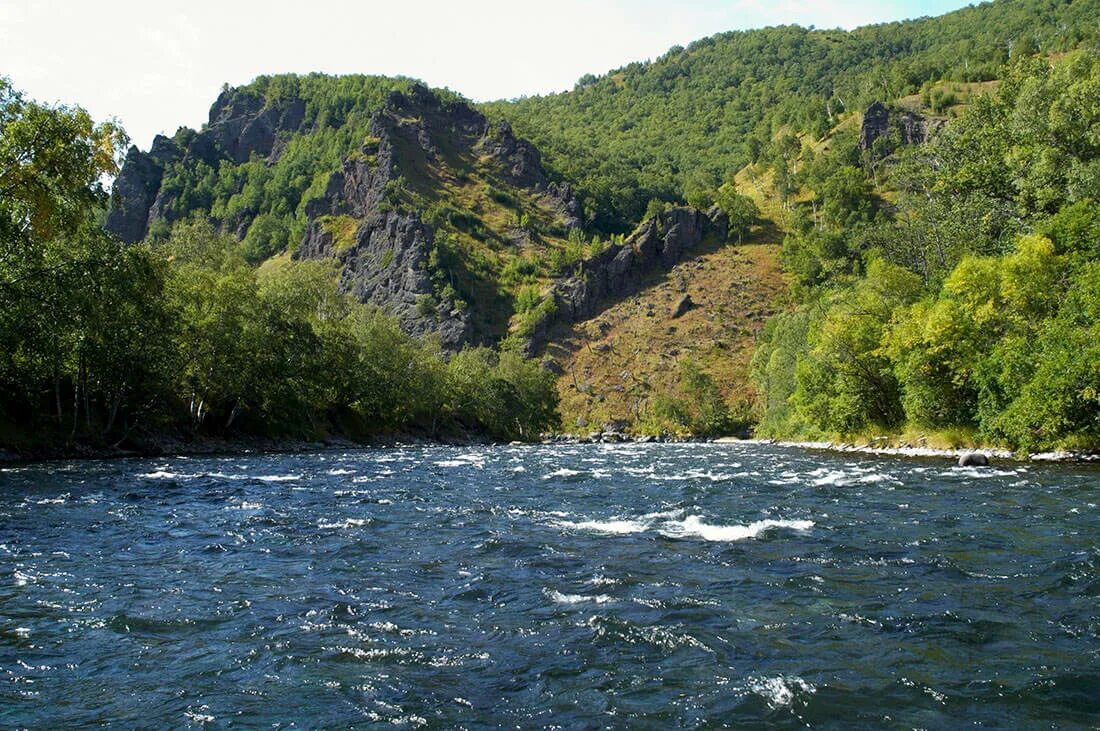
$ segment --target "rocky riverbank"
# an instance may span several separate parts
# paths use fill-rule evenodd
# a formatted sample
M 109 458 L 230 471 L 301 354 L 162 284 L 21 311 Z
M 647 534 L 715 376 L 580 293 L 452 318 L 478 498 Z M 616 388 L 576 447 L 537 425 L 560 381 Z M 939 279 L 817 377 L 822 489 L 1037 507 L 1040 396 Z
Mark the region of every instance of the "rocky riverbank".
M 802 441 L 721 437 L 716 438 L 672 435 L 637 435 L 615 430 L 604 430 L 582 434 L 563 434 L 543 435 L 540 443 L 549 444 L 677 443 L 702 442 L 747 444 L 763 444 L 821 451 L 915 458 L 943 458 L 956 460 L 967 455 L 982 454 L 991 460 L 1045 462 L 1071 462 L 1100 463 L 1100 452 L 1054 451 L 1028 454 L 1023 456 L 1003 448 L 937 448 L 904 444 L 900 445 L 867 443 L 862 444 L 822 441 Z

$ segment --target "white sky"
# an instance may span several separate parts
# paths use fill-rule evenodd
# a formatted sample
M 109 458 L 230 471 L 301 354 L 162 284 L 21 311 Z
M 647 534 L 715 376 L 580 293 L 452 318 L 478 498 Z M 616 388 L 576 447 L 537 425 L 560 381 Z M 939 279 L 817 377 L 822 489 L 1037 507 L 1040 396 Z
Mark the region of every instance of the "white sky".
M 655 58 L 672 46 L 724 31 L 787 23 L 849 28 L 870 23 L 938 14 L 966 5 L 965 0 L 627 0 L 559 0 L 529 3 L 519 0 L 419 1 L 285 0 L 111 0 L 0 0 L 0 73 L 37 101 L 80 104 L 98 119 L 118 117 L 135 142 L 146 149 L 156 133 L 172 134 L 178 126 L 200 127 L 223 82 L 236 86 L 264 73 L 298 72 L 355 73 L 413 76 L 433 86 L 447 86 L 477 101 L 567 90 L 586 72 L 599 74 L 634 61 Z

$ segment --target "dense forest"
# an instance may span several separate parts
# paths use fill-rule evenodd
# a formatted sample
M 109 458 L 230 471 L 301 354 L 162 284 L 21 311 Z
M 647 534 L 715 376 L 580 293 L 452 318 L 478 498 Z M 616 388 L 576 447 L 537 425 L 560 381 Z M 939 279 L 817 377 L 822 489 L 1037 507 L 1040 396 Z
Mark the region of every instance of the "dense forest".
M 448 360 L 431 341 L 411 338 L 390 318 L 340 292 L 330 264 L 317 261 L 271 261 L 261 267 L 252 266 L 252 244 L 218 230 L 205 220 L 185 220 L 151 243 L 126 245 L 106 233 L 101 225 L 108 197 L 101 180 L 117 172 L 126 135 L 113 124 L 96 124 L 79 108 L 46 106 L 28 100 L 4 81 L 0 86 L 0 434 L 3 444 L 33 452 L 72 442 L 109 447 L 156 435 L 251 434 L 316 438 L 332 431 L 355 438 L 404 430 L 435 436 L 471 431 L 502 439 L 529 438 L 554 423 L 556 396 L 547 374 L 515 353 L 473 347 Z
M 941 80 L 971 82 L 998 79 L 1004 63 L 1014 56 L 1065 51 L 1100 39 L 1100 2 L 1093 0 L 1005 0 L 970 7 L 939 17 L 869 26 L 848 32 L 787 26 L 719 34 L 671 50 L 651 63 L 636 62 L 598 77 L 587 74 L 569 92 L 487 105 L 492 112 L 510 120 L 519 134 L 529 138 L 543 151 L 549 167 L 578 186 L 589 221 L 600 231 L 629 230 L 642 216 L 651 200 L 706 202 L 708 190 L 719 186 L 744 165 L 757 161 L 780 131 L 788 131 L 822 137 L 845 112 L 860 112 L 874 100 L 886 101 L 917 92 L 927 83 Z
M 795 183 L 809 195 L 791 210 L 792 232 L 784 243 L 783 257 L 802 304 L 772 321 L 753 364 L 765 401 L 760 433 L 774 435 L 869 435 L 904 431 L 947 434 L 951 440 L 975 439 L 1030 450 L 1057 447 L 1095 448 L 1100 442 L 1100 175 L 1100 55 L 1091 50 L 1071 53 L 1052 63 L 1046 55 L 1022 56 L 1009 63 L 996 93 L 981 96 L 927 145 L 900 147 L 878 162 L 851 139 L 837 141 L 827 154 L 807 156 Z
M 58 445 L 126 446 L 162 435 L 308 437 L 409 432 L 432 436 L 476 433 L 499 439 L 528 439 L 561 425 L 557 407 L 564 378 L 589 402 L 599 398 L 590 384 L 532 359 L 528 337 L 564 305 L 553 286 L 571 277 L 572 293 L 589 286 L 587 264 L 632 245 L 623 235 L 682 204 L 721 213 L 730 241 L 710 242 L 711 256 L 746 239 L 780 252 L 791 298 L 750 307 L 757 326 L 781 308 L 758 338 L 751 368 L 758 395 L 736 393 L 685 355 L 665 365 L 684 374 L 682 400 L 669 393 L 638 412 L 651 429 L 717 432 L 754 417 L 760 436 L 935 434 L 953 443 L 982 441 L 1026 450 L 1100 446 L 1100 0 L 1004 0 L 929 18 L 844 31 L 782 27 L 717 35 L 599 76 L 585 76 L 567 93 L 473 106 L 456 94 L 405 78 L 267 75 L 244 87 L 223 89 L 204 128 L 159 138 L 147 154 L 131 147 L 118 125 L 94 122 L 81 108 L 36 104 L 0 78 L 0 444 L 31 451 Z M 860 137 L 872 101 L 887 115 L 904 115 L 919 133 Z M 676 331 L 636 297 L 640 312 L 665 334 Z M 732 288 L 715 321 L 739 311 Z M 729 332 L 749 338 L 757 331 L 733 324 Z M 707 349 L 712 361 L 728 344 Z

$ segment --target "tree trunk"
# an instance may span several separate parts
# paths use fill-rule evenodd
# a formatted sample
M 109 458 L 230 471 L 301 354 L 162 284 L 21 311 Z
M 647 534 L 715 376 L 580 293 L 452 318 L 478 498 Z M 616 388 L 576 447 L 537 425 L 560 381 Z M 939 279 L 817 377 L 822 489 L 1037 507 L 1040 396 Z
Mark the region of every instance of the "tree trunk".
M 59 428 L 63 421 L 61 392 L 60 385 L 60 371 L 55 363 L 54 372 L 54 391 L 57 421 Z
M 240 407 L 240 400 L 238 399 L 234 404 L 231 410 L 228 418 L 223 429 L 227 430 L 229 429 L 237 416 L 238 416 Z
M 78 359 L 78 370 L 73 380 L 73 417 L 71 430 L 69 439 L 70 443 L 74 440 L 78 425 L 80 406 L 81 373 L 83 368 L 83 359 L 82 355 Z
M 122 399 L 122 391 L 120 388 L 112 395 L 108 417 L 103 433 L 104 439 L 110 433 L 114 425 Z

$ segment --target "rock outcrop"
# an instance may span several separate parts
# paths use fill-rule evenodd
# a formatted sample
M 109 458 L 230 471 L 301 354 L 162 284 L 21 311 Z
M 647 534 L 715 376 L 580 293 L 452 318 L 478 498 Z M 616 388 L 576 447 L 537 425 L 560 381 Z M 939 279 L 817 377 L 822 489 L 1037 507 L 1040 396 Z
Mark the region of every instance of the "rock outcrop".
M 905 145 L 922 144 L 927 138 L 930 130 L 928 120 L 920 114 L 905 109 L 892 109 L 877 101 L 869 106 L 863 113 L 859 144 L 861 149 L 870 150 L 877 139 L 890 136 L 896 129 L 899 143 Z
M 163 174 L 170 163 L 195 164 L 201 162 L 216 169 L 223 159 L 242 164 L 255 154 L 265 157 L 277 156 L 279 135 L 301 131 L 305 117 L 305 103 L 299 98 L 290 98 L 268 103 L 258 94 L 246 90 L 226 89 L 211 108 L 207 126 L 200 132 L 182 128 L 172 139 L 157 135 L 149 154 L 132 147 L 129 151 L 112 193 L 112 205 L 105 228 L 129 244 L 145 238 L 152 220 L 160 219 L 170 223 L 180 217 L 173 193 L 162 189 Z M 229 228 L 235 231 L 246 230 L 256 212 L 246 212 L 244 220 L 231 222 Z
M 438 284 L 456 279 L 450 271 L 432 271 L 437 234 L 427 217 L 408 201 L 451 203 L 438 175 L 442 169 L 500 188 L 504 197 L 519 191 L 556 217 L 567 229 L 581 226 L 581 209 L 569 184 L 551 181 L 533 144 L 516 136 L 507 122 L 494 123 L 461 100 L 444 98 L 420 84 L 410 84 L 405 92 L 391 91 L 370 119 L 369 134 L 359 149 L 349 151 L 338 170 L 331 172 L 324 195 L 305 204 L 306 230 L 293 255 L 298 258 L 333 258 L 342 264 L 341 286 L 364 302 L 373 303 L 397 317 L 405 330 L 414 335 L 438 334 L 445 348 L 456 349 L 468 343 L 490 343 L 502 335 L 507 322 L 491 324 L 488 310 L 499 304 L 471 301 L 468 306 L 456 306 L 454 291 Z M 276 165 L 289 139 L 314 129 L 305 101 L 292 93 L 271 99 L 249 89 L 225 89 L 210 109 L 209 121 L 201 131 L 182 129 L 171 139 L 159 136 L 149 154 L 131 148 L 116 184 L 106 228 L 127 243 L 145 239 L 154 220 L 169 224 L 196 211 L 182 210 L 180 185 L 165 185 L 166 173 L 175 166 L 240 164 L 259 156 Z M 231 220 L 214 221 L 224 230 L 244 238 L 259 211 L 236 207 Z M 531 245 L 528 235 L 521 230 L 514 245 Z M 416 196 L 406 195 L 405 186 L 416 187 Z
M 112 206 L 107 219 L 106 228 L 124 241 L 131 243 L 144 239 L 147 234 L 150 214 L 161 187 L 165 167 L 180 156 L 180 151 L 172 141 L 164 136 L 157 135 L 149 153 L 144 153 L 134 146 L 129 149 L 121 171 L 114 184 L 112 192 Z
M 434 241 L 434 231 L 416 215 L 389 211 L 372 214 L 357 225 L 352 245 L 340 248 L 332 235 L 319 221 L 312 224 L 303 243 L 294 255 L 299 258 L 335 258 L 341 263 L 341 287 L 361 301 L 374 304 L 396 317 L 406 332 L 417 336 L 438 335 L 444 348 L 454 351 L 470 340 L 470 319 L 467 311 L 455 309 L 453 302 L 437 303 L 428 264 Z
M 655 271 L 669 269 L 709 237 L 725 243 L 728 235 L 728 219 L 717 207 L 708 212 L 688 207 L 676 207 L 661 213 L 645 222 L 627 239 L 582 262 L 575 273 L 556 282 L 549 291 L 557 306 L 535 326 L 526 348 L 529 354 L 535 354 L 542 348 L 552 327 L 557 324 L 583 321 L 597 315 L 609 302 L 632 294 L 640 289 L 648 275 Z
M 254 153 L 265 157 L 271 155 L 275 145 L 277 134 L 282 131 L 293 132 L 300 128 L 305 117 L 305 104 L 302 99 L 294 97 L 268 104 L 260 94 L 228 89 L 222 92 L 210 110 L 208 125 L 204 133 L 212 137 L 218 149 L 234 162 L 239 163 L 247 162 Z
M 490 161 L 502 180 L 542 197 L 561 213 L 566 225 L 580 225 L 578 205 L 569 186 L 549 182 L 536 149 L 526 141 L 515 138 L 507 124 L 493 126 L 482 114 L 461 102 L 443 102 L 424 86 L 413 85 L 408 93 L 392 92 L 371 121 L 369 143 L 343 160 L 342 169 L 330 177 L 324 198 L 309 203 L 307 232 L 295 253 L 295 258 L 336 258 L 342 265 L 341 286 L 362 301 L 372 303 L 398 318 L 406 332 L 417 335 L 437 334 L 445 350 L 456 350 L 467 344 L 489 344 L 493 338 L 470 313 L 434 291 L 430 261 L 436 233 L 417 211 L 405 209 L 392 200 L 401 176 L 408 175 L 423 180 L 431 179 L 433 166 L 444 153 L 459 159 Z M 349 217 L 355 221 L 355 239 L 338 246 L 330 230 L 332 217 Z

